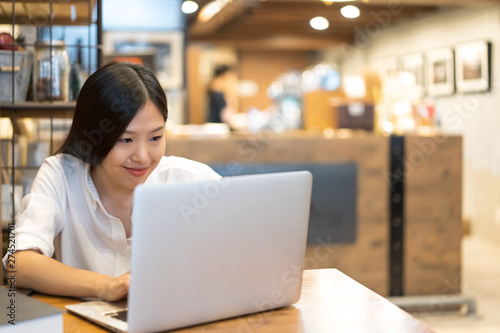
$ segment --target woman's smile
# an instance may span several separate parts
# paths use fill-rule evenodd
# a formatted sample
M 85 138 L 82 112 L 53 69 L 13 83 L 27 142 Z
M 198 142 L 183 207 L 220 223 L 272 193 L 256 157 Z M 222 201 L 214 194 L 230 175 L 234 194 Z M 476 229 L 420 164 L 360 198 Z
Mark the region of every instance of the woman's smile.
M 148 172 L 149 168 L 149 167 L 136 168 L 132 168 L 124 167 L 128 172 L 134 176 L 139 177 L 143 176 Z

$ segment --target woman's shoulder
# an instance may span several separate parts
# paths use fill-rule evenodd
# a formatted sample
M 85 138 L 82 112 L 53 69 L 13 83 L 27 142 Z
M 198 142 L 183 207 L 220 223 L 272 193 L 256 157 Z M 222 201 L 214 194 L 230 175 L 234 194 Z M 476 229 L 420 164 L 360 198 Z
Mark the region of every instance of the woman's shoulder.
M 76 157 L 69 154 L 58 154 L 46 158 L 41 168 L 52 168 L 56 170 L 61 171 L 65 173 L 86 170 L 86 163 Z
M 176 180 L 211 180 L 220 178 L 220 176 L 207 165 L 196 161 L 181 157 L 173 156 L 163 156 L 157 168 L 158 175 L 160 176 L 161 181 Z
M 76 182 L 81 182 L 87 171 L 87 164 L 81 160 L 69 154 L 58 154 L 46 158 L 44 162 L 37 172 L 36 178 L 39 182 L 44 181 L 56 184 L 63 184 L 67 182 L 73 183 Z
M 52 195 L 54 198 L 64 196 L 64 193 L 69 189 L 75 189 L 77 185 L 85 179 L 85 163 L 77 158 L 67 154 L 58 154 L 47 158 L 39 169 L 33 182 L 32 188 L 32 192 L 43 193 Z

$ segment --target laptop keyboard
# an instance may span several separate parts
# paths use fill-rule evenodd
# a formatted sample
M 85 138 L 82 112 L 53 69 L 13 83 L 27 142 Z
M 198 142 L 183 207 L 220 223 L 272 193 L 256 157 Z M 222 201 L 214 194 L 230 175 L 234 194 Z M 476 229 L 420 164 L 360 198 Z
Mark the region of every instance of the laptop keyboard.
M 127 322 L 127 314 L 128 310 L 126 309 L 118 311 L 115 312 L 109 313 L 107 315 L 111 317 L 122 321 Z

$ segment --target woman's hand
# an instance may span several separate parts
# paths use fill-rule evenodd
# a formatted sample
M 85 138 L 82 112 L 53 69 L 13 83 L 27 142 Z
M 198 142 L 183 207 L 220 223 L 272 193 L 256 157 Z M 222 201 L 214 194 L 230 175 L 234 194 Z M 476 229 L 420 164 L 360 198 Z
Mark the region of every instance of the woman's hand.
M 97 290 L 97 297 L 101 298 L 107 301 L 117 301 L 126 298 L 128 294 L 130 278 L 130 272 L 129 272 L 117 277 L 110 277 L 109 281 L 105 282 L 102 287 Z
M 110 301 L 116 301 L 127 297 L 128 293 L 130 277 L 129 273 L 116 277 L 106 275 L 81 269 L 77 269 L 66 265 L 40 253 L 40 251 L 34 250 L 17 251 L 13 254 L 16 264 L 16 287 L 33 289 L 39 292 L 54 295 L 76 297 L 98 297 Z

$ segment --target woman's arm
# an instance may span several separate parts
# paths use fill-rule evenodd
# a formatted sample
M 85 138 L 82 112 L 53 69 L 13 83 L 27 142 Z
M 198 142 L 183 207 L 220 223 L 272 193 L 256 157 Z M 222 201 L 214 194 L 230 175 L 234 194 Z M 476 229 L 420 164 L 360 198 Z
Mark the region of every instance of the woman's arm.
M 129 272 L 118 277 L 113 277 L 85 270 L 73 268 L 57 261 L 42 254 L 36 250 L 25 250 L 15 252 L 9 259 L 10 264 L 14 259 L 16 274 L 15 279 L 17 287 L 33 289 L 40 292 L 55 295 L 79 297 L 96 297 L 101 298 L 107 301 L 115 301 L 127 297 L 129 286 Z

